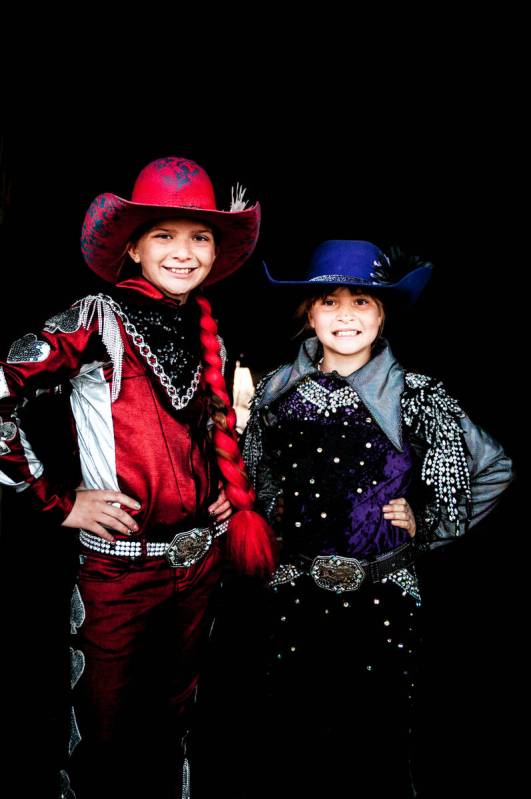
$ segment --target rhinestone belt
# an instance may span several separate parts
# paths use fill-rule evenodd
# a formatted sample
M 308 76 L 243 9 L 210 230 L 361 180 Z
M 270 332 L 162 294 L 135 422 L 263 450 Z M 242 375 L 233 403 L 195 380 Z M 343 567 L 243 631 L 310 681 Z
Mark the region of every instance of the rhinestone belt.
M 207 527 L 194 528 L 188 531 L 178 533 L 171 542 L 146 542 L 147 557 L 166 557 L 172 567 L 188 567 L 198 562 L 210 548 L 214 539 L 226 532 L 231 519 L 229 519 L 223 522 Z M 84 530 L 80 530 L 79 540 L 83 545 L 100 553 L 124 557 L 139 558 L 142 554 L 142 541 L 120 539 L 113 542 L 107 541 L 96 535 Z
M 370 560 L 361 560 L 337 555 L 319 556 L 312 558 L 300 555 L 292 559 L 292 563 L 282 564 L 275 570 L 269 583 L 271 587 L 292 581 L 303 574 L 309 574 L 319 587 L 338 593 L 348 591 L 357 590 L 365 578 L 373 582 L 377 582 L 387 575 L 414 562 L 415 558 L 415 550 L 412 542 L 408 541 L 390 552 Z

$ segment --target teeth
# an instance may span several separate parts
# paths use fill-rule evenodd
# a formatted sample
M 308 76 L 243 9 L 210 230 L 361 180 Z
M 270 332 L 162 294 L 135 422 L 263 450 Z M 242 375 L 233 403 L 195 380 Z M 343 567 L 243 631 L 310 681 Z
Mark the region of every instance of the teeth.
M 172 268 L 166 267 L 164 268 L 174 274 L 189 274 L 194 270 L 191 268 Z
M 360 331 L 354 330 L 346 330 L 342 331 L 336 331 L 335 334 L 337 336 L 347 336 L 358 335 Z

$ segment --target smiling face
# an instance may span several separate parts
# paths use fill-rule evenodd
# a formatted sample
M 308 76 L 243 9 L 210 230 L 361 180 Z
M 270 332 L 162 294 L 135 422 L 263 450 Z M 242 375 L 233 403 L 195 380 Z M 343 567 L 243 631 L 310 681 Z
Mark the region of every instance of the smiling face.
M 308 322 L 322 344 L 324 353 L 323 371 L 337 370 L 346 375 L 371 359 L 371 346 L 379 335 L 384 318 L 383 306 L 380 301 L 370 294 L 353 292 L 347 287 L 339 287 L 314 301 L 308 312 Z
M 183 303 L 187 300 L 189 293 L 203 282 L 211 270 L 219 249 L 215 242 L 212 228 L 203 221 L 185 218 L 167 218 L 159 221 L 142 234 L 138 239 L 128 247 L 128 253 L 135 262 L 141 265 L 142 275 L 166 295 Z

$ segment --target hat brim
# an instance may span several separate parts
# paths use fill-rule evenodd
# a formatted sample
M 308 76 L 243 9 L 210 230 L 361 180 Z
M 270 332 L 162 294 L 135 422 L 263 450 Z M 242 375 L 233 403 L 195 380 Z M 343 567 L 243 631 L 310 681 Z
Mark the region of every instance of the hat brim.
M 221 233 L 220 250 L 203 285 L 216 283 L 239 269 L 252 254 L 256 246 L 260 227 L 261 209 L 259 203 L 240 211 L 226 211 L 185 206 L 159 206 L 134 203 L 111 193 L 106 193 L 95 198 L 86 214 L 81 235 L 81 250 L 87 264 L 100 278 L 113 283 L 117 282 L 125 258 L 127 245 L 136 229 L 147 222 L 169 217 L 197 218 L 217 227 Z
M 431 264 L 418 267 L 404 276 L 398 281 L 392 284 L 367 281 L 347 276 L 342 279 L 338 276 L 333 280 L 320 279 L 280 280 L 273 278 L 265 261 L 262 262 L 268 282 L 275 286 L 288 287 L 304 287 L 317 289 L 321 286 L 344 286 L 348 287 L 357 286 L 364 288 L 369 292 L 382 293 L 385 298 L 386 294 L 395 301 L 407 307 L 415 303 L 431 278 L 433 268 Z

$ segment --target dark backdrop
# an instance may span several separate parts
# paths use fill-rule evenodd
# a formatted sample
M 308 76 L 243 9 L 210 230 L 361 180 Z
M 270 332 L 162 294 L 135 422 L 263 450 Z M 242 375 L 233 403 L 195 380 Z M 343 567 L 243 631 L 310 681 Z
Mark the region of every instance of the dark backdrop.
M 3 158 L 4 212 L 2 231 L 2 345 L 27 332 L 84 292 L 102 287 L 83 264 L 77 243 L 86 206 L 99 193 L 109 190 L 128 198 L 136 174 L 149 160 L 173 153 L 196 159 L 213 176 L 220 208 L 229 208 L 231 184 L 243 183 L 251 200 L 260 199 L 263 212 L 262 232 L 256 253 L 240 273 L 209 292 L 232 363 L 239 356 L 258 375 L 294 354 L 293 297 L 271 289 L 262 274 L 261 259 L 265 259 L 276 276 L 299 275 L 315 245 L 326 238 L 361 238 L 385 245 L 398 244 L 407 252 L 429 259 L 435 266 L 434 276 L 418 307 L 406 319 L 390 320 L 385 332 L 402 364 L 441 377 L 472 418 L 505 445 L 521 476 L 522 433 L 526 426 L 520 387 L 526 377 L 520 342 L 517 277 L 525 263 L 525 247 L 515 244 L 515 209 L 508 186 L 507 143 L 487 134 L 483 118 L 463 120 L 436 113 L 428 126 L 405 119 L 395 128 L 388 124 L 338 126 L 332 109 L 327 115 L 309 113 L 303 118 L 261 115 L 243 121 L 216 121 L 207 134 L 193 119 L 171 126 L 104 125 L 73 121 L 55 130 L 7 130 Z M 429 623 L 425 747 L 426 782 L 433 795 L 465 796 L 507 785 L 514 767 L 514 712 L 520 708 L 518 612 L 523 598 L 525 527 L 516 510 L 516 485 L 489 518 L 460 541 L 432 555 L 421 570 Z M 13 499 L 4 497 L 2 574 L 6 591 L 4 633 L 10 679 L 7 698 L 16 700 L 7 721 L 15 751 L 31 753 L 36 746 L 52 764 L 59 748 L 66 665 L 63 646 L 72 555 L 68 530 L 46 530 Z M 52 432 L 57 421 L 46 416 Z

